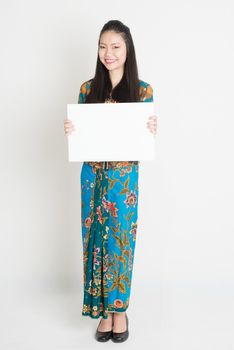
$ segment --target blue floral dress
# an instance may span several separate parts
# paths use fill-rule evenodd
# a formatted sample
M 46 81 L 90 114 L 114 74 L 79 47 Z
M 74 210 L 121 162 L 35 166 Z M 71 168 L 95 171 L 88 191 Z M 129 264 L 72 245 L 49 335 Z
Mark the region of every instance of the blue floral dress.
M 81 191 L 81 211 L 82 233 L 83 255 L 83 281 L 84 293 L 83 300 L 82 315 L 98 319 L 101 315 L 104 319 L 108 317 L 108 312 L 123 312 L 128 308 L 130 296 L 137 228 L 138 206 L 138 181 L 139 161 L 111 162 L 83 162 L 80 179 Z M 139 89 L 140 97 L 142 102 L 153 102 L 153 88 L 147 83 L 141 80 L 139 82 Z M 81 86 L 78 101 L 78 103 L 85 103 L 85 99 L 91 88 L 91 80 L 84 82 Z M 107 99 L 105 103 L 112 103 L 117 102 L 112 99 Z

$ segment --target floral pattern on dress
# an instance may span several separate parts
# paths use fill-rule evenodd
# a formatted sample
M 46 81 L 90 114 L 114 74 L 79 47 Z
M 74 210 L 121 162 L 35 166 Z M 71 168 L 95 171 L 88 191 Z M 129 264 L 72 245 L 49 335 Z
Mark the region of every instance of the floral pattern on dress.
M 81 187 L 81 211 L 82 233 L 83 257 L 83 275 L 84 295 L 83 300 L 82 315 L 98 319 L 101 315 L 104 319 L 108 317 L 108 312 L 122 311 L 126 311 L 129 305 L 137 230 L 138 208 L 138 184 L 139 162 L 135 161 L 127 161 L 121 162 L 118 161 L 114 162 L 83 162 L 80 181 Z M 139 83 L 139 91 L 142 102 L 153 102 L 153 90 L 150 85 L 140 80 Z M 91 80 L 85 82 L 81 85 L 78 103 L 84 103 L 86 97 L 90 90 Z

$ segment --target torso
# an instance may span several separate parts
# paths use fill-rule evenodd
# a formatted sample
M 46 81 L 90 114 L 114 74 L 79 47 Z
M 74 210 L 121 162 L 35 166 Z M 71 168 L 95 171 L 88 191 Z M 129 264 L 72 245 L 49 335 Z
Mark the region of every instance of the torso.
M 138 165 L 139 161 L 117 161 L 97 162 L 93 162 L 87 161 L 83 163 L 90 165 L 92 168 L 97 169 L 104 168 L 108 169 L 109 168 L 113 169 L 117 169 L 134 165 Z M 146 99 L 144 98 L 149 98 L 150 94 L 152 90 L 151 86 L 145 82 L 141 80 L 139 82 L 139 91 L 142 103 Z M 84 86 L 87 93 L 90 88 L 91 82 L 93 80 L 90 80 L 86 82 L 81 85 Z M 105 100 L 105 103 L 119 103 L 116 101 L 110 96 L 109 98 Z M 88 87 L 87 89 L 87 85 L 88 83 Z

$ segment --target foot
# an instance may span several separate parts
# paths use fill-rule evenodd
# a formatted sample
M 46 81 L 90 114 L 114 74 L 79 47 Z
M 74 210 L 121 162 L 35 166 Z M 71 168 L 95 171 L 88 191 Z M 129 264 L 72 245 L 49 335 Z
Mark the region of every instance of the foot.
M 103 332 L 111 331 L 112 329 L 113 316 L 112 313 L 108 313 L 108 318 L 106 319 L 102 318 L 98 327 L 98 331 Z
M 114 323 L 113 332 L 117 333 L 121 333 L 126 331 L 127 330 L 126 313 L 127 312 L 115 312 L 114 315 Z

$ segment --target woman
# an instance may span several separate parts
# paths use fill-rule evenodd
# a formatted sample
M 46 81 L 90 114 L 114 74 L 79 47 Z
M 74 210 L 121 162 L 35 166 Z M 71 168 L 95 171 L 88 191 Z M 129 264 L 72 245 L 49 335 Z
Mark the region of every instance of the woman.
M 95 318 L 103 316 L 95 333 L 97 341 L 106 341 L 111 338 L 116 342 L 124 342 L 128 337 L 128 318 L 125 312 L 129 304 L 137 227 L 138 201 L 138 172 L 139 162 L 135 161 L 84 162 L 81 169 L 82 225 L 84 275 L 84 296 L 82 314 Z M 131 102 L 153 102 L 153 89 L 149 84 L 139 79 L 134 46 L 129 28 L 121 22 L 116 20 L 111 20 L 105 24 L 100 33 L 98 43 L 98 53 L 95 76 L 81 85 L 79 94 L 78 103 L 108 103 Z M 156 115 L 149 117 L 146 127 L 155 135 L 156 131 Z M 64 120 L 65 135 L 70 135 L 75 127 L 69 119 Z

